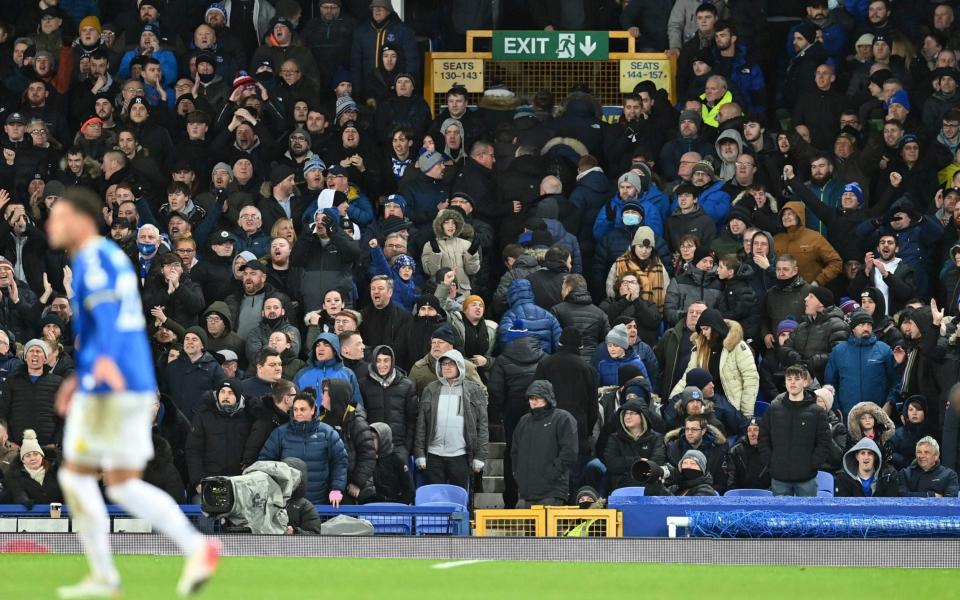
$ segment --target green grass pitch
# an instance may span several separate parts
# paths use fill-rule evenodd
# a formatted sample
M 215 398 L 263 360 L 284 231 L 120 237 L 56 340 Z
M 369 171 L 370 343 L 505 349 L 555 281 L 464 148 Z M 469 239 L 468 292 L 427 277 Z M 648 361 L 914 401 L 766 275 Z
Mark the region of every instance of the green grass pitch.
M 911 570 L 892 568 L 852 568 L 631 564 L 492 561 L 435 569 L 442 561 L 417 560 L 229 557 L 222 560 L 220 571 L 197 598 L 210 599 L 344 598 L 381 600 L 451 598 L 458 599 L 617 598 L 641 595 L 646 598 L 685 598 L 689 597 L 730 598 L 848 598 L 879 595 L 889 597 L 897 592 L 917 598 L 947 598 L 956 593 L 956 570 Z M 7 598 L 53 598 L 56 586 L 77 582 L 86 572 L 85 559 L 78 555 L 9 554 L 1 557 L 0 596 Z M 124 598 L 134 600 L 171 599 L 182 562 L 178 557 L 122 556 L 116 558 L 124 580 Z

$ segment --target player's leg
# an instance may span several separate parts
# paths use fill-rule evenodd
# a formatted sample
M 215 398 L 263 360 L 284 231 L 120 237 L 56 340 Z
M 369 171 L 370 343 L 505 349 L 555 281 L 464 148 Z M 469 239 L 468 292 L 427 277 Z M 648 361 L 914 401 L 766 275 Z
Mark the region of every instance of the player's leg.
M 141 480 L 139 471 L 131 470 L 111 470 L 104 473 L 108 497 L 131 515 L 149 522 L 153 527 L 169 537 L 176 543 L 187 558 L 187 563 L 177 591 L 182 595 L 192 594 L 210 578 L 215 570 L 219 556 L 219 544 L 214 538 L 206 538 L 194 528 L 175 502 L 166 492 Z

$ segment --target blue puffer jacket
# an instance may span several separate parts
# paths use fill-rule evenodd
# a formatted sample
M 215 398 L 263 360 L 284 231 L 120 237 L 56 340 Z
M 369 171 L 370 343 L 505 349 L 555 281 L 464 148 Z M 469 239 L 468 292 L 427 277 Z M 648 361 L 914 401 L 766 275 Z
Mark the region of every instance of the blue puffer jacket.
M 550 218 L 544 218 L 547 229 L 556 244 L 566 247 L 571 252 L 572 268 L 572 272 L 577 273 L 583 273 L 583 267 L 582 258 L 579 241 L 573 234 L 565 229 L 560 221 Z
M 296 387 L 301 390 L 307 387 L 315 388 L 319 397 L 322 387 L 323 379 L 344 379 L 350 382 L 353 392 L 353 398 L 358 407 L 363 407 L 362 398 L 359 387 L 358 381 L 353 371 L 345 366 L 340 355 L 340 346 L 338 337 L 332 333 L 327 332 L 319 335 L 311 350 L 311 354 L 306 367 L 301 370 L 295 377 Z M 325 361 L 317 361 L 316 356 L 316 346 L 322 341 L 326 341 L 334 348 L 335 358 Z
M 756 112 L 766 112 L 763 103 L 763 97 L 766 85 L 762 71 L 756 63 L 748 61 L 748 53 L 746 45 L 737 43 L 736 52 L 730 67 L 730 79 L 739 91 L 744 104 L 743 108 L 745 113 Z M 714 45 L 713 52 L 715 62 L 719 59 L 719 51 Z
M 856 404 L 862 402 L 873 402 L 881 406 L 888 400 L 893 401 L 897 392 L 898 372 L 891 348 L 873 335 L 866 339 L 851 335 L 846 343 L 839 344 L 833 348 L 828 359 L 823 383 L 833 385 L 837 393 L 836 401 L 845 417 Z
M 622 366 L 630 364 L 635 366 L 641 370 L 644 377 L 647 381 L 651 381 L 645 365 L 635 351 L 631 348 L 624 356 L 618 359 L 614 359 L 607 354 L 606 358 L 600 360 L 598 367 L 598 386 L 602 386 L 619 385 L 618 371 Z
M 316 504 L 329 504 L 328 495 L 331 490 L 338 490 L 342 492 L 346 489 L 347 481 L 348 460 L 345 448 L 338 433 L 330 426 L 317 420 L 306 422 L 292 421 L 280 426 L 271 433 L 259 455 L 258 460 L 278 461 L 290 457 L 302 459 L 306 464 L 308 471 L 306 498 Z
M 728 218 L 731 205 L 731 199 L 729 194 L 723 190 L 724 181 L 718 180 L 702 190 L 698 199 L 698 203 L 705 213 L 713 219 L 716 224 L 718 233 L 722 233 Z M 671 205 L 671 211 L 676 211 L 679 207 L 677 196 L 674 193 Z
M 506 333 L 517 319 L 522 320 L 527 330 L 539 340 L 544 352 L 552 354 L 558 346 L 561 330 L 559 323 L 554 315 L 534 303 L 534 297 L 530 282 L 525 279 L 516 279 L 509 286 L 507 296 L 510 307 L 501 319 L 498 331 L 498 339 L 501 345 L 506 343 L 504 339 Z
M 662 214 L 662 207 L 667 204 L 667 199 L 663 192 L 652 183 L 648 189 L 639 200 L 644 210 L 642 223 L 652 228 L 658 237 L 663 237 L 664 231 L 664 224 Z M 622 211 L 624 202 L 617 193 L 599 212 L 593 226 L 594 239 L 599 243 L 609 231 L 624 226 L 622 222 Z

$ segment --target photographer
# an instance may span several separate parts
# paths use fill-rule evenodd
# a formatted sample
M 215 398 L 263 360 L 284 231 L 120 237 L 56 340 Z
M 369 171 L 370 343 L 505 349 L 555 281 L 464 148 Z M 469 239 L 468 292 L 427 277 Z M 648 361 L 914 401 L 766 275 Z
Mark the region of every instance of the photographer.
M 642 459 L 634 463 L 631 473 L 634 479 L 646 485 L 645 496 L 718 496 L 719 494 L 713 487 L 713 480 L 707 469 L 707 460 L 705 455 L 697 450 L 687 450 L 679 462 L 679 472 L 675 471 L 669 467 L 663 467 L 646 459 Z

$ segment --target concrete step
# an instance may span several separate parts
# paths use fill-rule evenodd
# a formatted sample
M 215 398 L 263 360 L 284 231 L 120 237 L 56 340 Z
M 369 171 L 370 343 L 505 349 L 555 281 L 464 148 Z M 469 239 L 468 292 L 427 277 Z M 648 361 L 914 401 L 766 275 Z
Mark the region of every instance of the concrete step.
M 505 485 L 503 476 L 483 476 L 483 488 L 484 492 L 503 493 Z
M 502 509 L 504 506 L 502 494 L 498 493 L 478 493 L 474 495 L 474 508 L 479 509 Z
M 485 464 L 483 472 L 484 476 L 497 476 L 502 477 L 504 472 L 504 465 L 502 459 L 488 459 Z
M 493 442 L 488 444 L 488 459 L 501 459 L 504 457 L 506 449 L 506 444 L 504 443 Z

